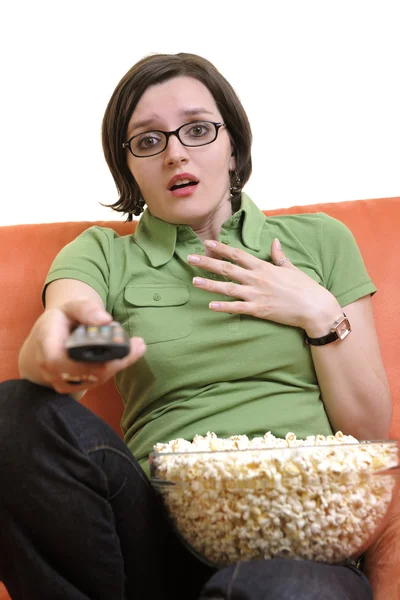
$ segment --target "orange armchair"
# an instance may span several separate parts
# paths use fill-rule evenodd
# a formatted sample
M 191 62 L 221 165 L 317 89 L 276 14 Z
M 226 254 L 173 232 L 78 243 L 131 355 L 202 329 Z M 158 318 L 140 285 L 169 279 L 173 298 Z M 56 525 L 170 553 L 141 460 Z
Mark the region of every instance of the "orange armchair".
M 377 331 L 393 397 L 393 415 L 391 438 L 400 439 L 400 371 L 398 364 L 400 357 L 400 280 L 398 264 L 400 253 L 400 197 L 379 199 L 351 201 L 327 204 L 319 204 L 266 211 L 266 214 L 304 213 L 322 211 L 340 220 L 348 226 L 357 240 L 369 273 L 378 289 L 373 301 Z M 110 227 L 120 234 L 133 233 L 136 223 L 123 223 L 115 221 L 102 222 L 76 222 L 0 227 L 1 284 L 0 359 L 0 381 L 18 377 L 17 361 L 19 349 L 41 311 L 41 290 L 45 276 L 54 257 L 62 247 L 91 225 L 95 224 Z M 373 546 L 368 550 L 366 569 L 374 590 L 374 600 L 400 600 L 400 493 L 394 502 L 385 529 Z M 104 419 L 120 433 L 120 420 L 122 412 L 122 403 L 112 380 L 84 395 L 83 402 Z M 0 582 L 0 600 L 10 600 L 5 588 Z

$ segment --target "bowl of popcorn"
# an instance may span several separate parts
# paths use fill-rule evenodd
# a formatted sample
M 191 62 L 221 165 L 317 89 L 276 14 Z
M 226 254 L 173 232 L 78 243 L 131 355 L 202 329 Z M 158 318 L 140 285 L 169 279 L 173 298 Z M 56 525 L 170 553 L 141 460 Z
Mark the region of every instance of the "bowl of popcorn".
M 333 436 L 315 435 L 299 441 L 290 431 L 285 438 L 277 438 L 269 432 L 262 437 L 250 439 L 239 434 L 223 440 L 212 433 L 195 436 L 192 442 L 181 439 L 155 445 L 150 457 L 151 482 L 162 496 L 167 512 L 183 542 L 202 560 L 211 566 L 222 567 L 239 561 L 263 558 L 284 557 L 334 563 L 356 558 L 366 550 L 382 528 L 397 485 L 399 468 L 399 441 L 359 441 L 340 432 Z

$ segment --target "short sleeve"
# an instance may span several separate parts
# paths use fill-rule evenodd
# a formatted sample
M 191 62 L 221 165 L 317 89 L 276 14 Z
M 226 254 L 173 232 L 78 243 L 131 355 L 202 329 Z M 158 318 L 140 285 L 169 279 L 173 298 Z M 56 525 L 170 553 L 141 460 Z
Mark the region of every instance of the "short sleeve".
M 372 294 L 377 291 L 366 269 L 362 256 L 352 232 L 342 222 L 327 215 L 321 213 L 322 221 L 322 239 L 321 256 L 324 285 L 336 298 L 342 307 L 364 296 Z
M 45 281 L 42 294 L 42 298 L 43 306 L 45 303 L 45 291 L 48 284 L 58 279 L 76 279 L 88 284 L 99 293 L 105 305 L 107 305 L 107 301 L 109 286 L 110 258 L 110 238 L 116 235 L 114 231 L 108 228 L 90 227 L 62 249 L 55 258 L 51 266 Z

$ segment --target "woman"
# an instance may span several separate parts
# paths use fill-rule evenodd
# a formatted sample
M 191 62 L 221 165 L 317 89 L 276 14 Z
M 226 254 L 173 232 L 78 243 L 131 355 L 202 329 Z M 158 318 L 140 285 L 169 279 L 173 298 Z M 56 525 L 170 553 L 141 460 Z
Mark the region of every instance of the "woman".
M 200 563 L 175 539 L 146 477 L 148 455 L 155 443 L 212 431 L 223 437 L 239 433 L 252 437 L 268 430 L 281 438 L 291 429 L 298 437 L 341 430 L 362 440 L 387 438 L 391 415 L 390 394 L 375 332 L 370 297 L 375 292 L 351 233 L 340 223 L 322 214 L 266 218 L 241 190 L 251 174 L 251 132 L 247 117 L 233 89 L 210 62 L 192 54 L 152 55 L 138 62 L 119 83 L 107 107 L 103 123 L 103 148 L 120 196 L 113 207 L 128 214 L 128 220 L 146 208 L 134 236 L 119 237 L 108 228 L 91 228 L 62 250 L 49 271 L 44 290 L 45 313 L 37 320 L 20 353 L 21 381 L 1 384 L 1 480 L 8 483 L 1 494 L 0 573 L 14 599 L 193 598 L 371 598 L 370 586 L 360 571 L 348 567 L 287 560 L 253 561 L 217 571 Z M 70 362 L 65 351 L 66 338 L 77 323 L 104 324 L 117 319 L 131 335 L 131 352 L 126 358 L 99 364 Z M 125 405 L 123 424 L 125 445 L 107 425 L 73 399 L 114 375 Z

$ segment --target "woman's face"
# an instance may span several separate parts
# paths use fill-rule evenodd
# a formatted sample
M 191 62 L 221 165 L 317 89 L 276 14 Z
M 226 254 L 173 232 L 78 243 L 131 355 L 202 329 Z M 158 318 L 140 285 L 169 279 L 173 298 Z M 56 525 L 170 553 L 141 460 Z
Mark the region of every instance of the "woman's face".
M 233 147 L 226 127 L 220 127 L 216 141 L 208 145 L 193 147 L 185 147 L 175 135 L 170 136 L 167 147 L 162 153 L 149 157 L 135 157 L 128 150 L 127 155 L 128 166 L 140 189 L 142 196 L 153 215 L 165 221 L 177 224 L 187 224 L 193 227 L 200 226 L 216 214 L 221 214 L 224 220 L 231 215 L 229 171 L 235 170 L 235 160 L 233 156 Z M 139 101 L 130 119 L 126 139 L 141 133 L 157 130 L 168 131 L 175 130 L 183 124 L 199 121 L 223 122 L 223 120 L 211 93 L 199 80 L 185 76 L 180 76 L 149 87 Z M 174 184 L 180 186 L 184 182 L 191 180 L 192 185 L 171 189 Z M 175 178 L 182 174 L 182 181 Z

